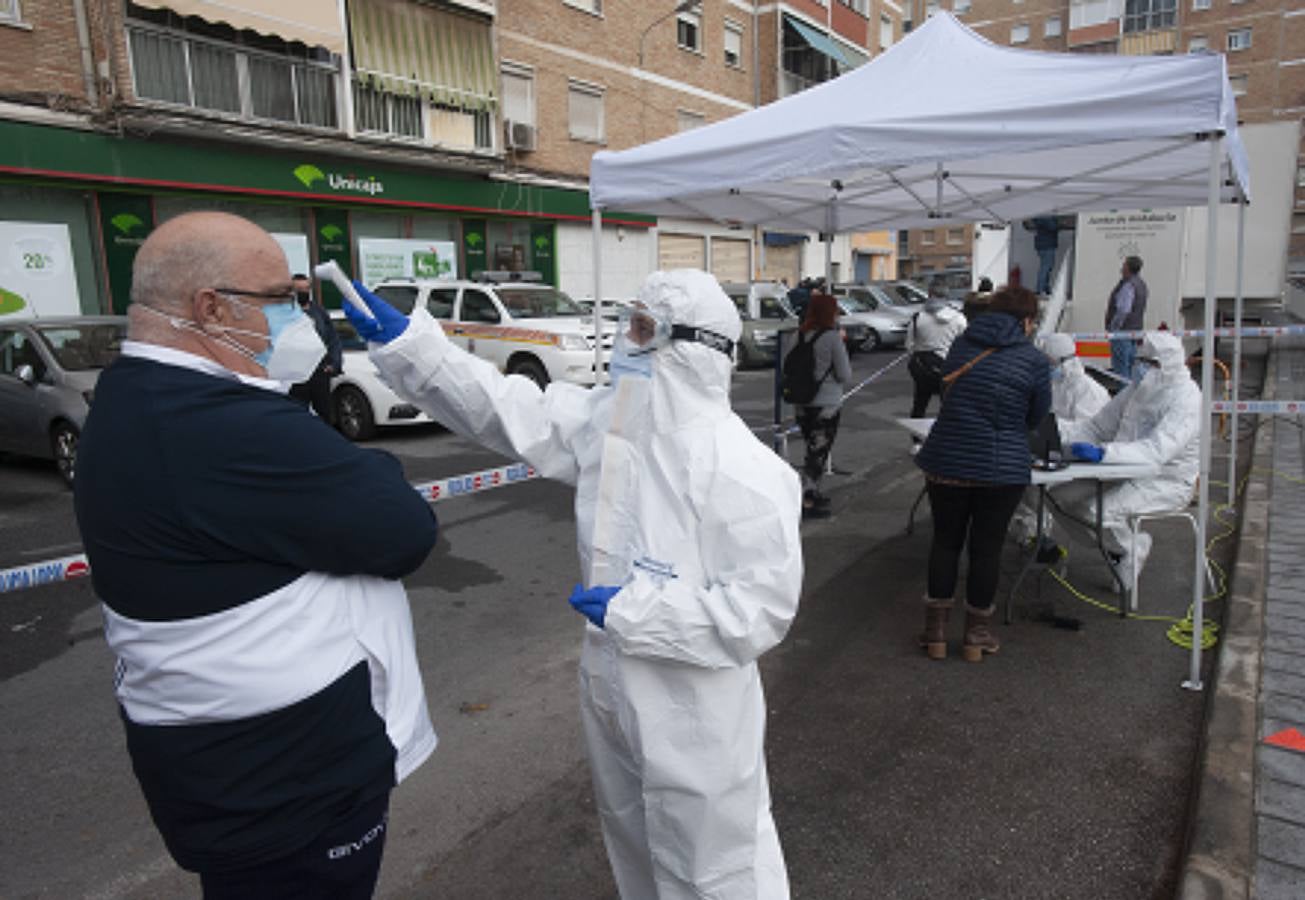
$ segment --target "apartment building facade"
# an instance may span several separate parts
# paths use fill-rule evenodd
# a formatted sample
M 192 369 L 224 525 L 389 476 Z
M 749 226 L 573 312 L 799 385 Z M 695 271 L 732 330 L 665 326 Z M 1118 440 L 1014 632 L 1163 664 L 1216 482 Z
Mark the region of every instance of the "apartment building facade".
M 191 209 L 224 209 L 250 217 L 278 237 L 296 269 L 332 258 L 358 278 L 526 267 L 583 297 L 593 292 L 587 182 L 590 156 L 599 149 L 622 149 L 725 118 L 817 84 L 861 64 L 900 38 L 902 9 L 892 0 L 791 0 L 767 7 L 753 0 L 660 1 L 647 7 L 616 9 L 597 0 L 95 0 L 0 0 L 0 242 L 40 231 L 47 257 L 65 259 L 82 312 L 125 310 L 135 250 L 158 223 Z M 604 261 L 612 296 L 628 295 L 651 268 L 689 265 L 707 268 L 728 281 L 823 272 L 824 247 L 805 237 L 606 211 Z M 839 238 L 835 255 L 840 277 L 892 276 L 895 245 L 882 238 Z
M 994 43 L 1033 50 L 1086 53 L 1165 54 L 1212 51 L 1226 54 L 1230 81 L 1236 98 L 1239 120 L 1246 124 L 1287 120 L 1300 121 L 1305 115 L 1305 5 L 1298 0 L 906 0 L 907 22 L 919 22 L 938 9 L 946 9 Z M 945 240 L 942 228 L 929 232 L 911 232 L 903 264 L 913 270 L 940 268 L 951 255 L 937 251 Z M 1305 268 L 1305 137 L 1300 150 L 1289 256 Z M 964 242 L 968 254 L 970 233 Z
M 140 0 L 0 0 L 0 240 L 43 240 L 40 257 L 70 273 L 80 311 L 125 310 L 135 251 L 156 224 L 192 209 L 223 209 L 249 217 L 277 236 L 296 270 L 330 258 L 367 282 L 389 275 L 464 274 L 503 265 L 540 270 L 548 281 L 557 280 L 556 224 L 590 219 L 584 187 L 502 182 L 501 99 L 492 0 L 417 3 L 410 0 Z M 648 231 L 653 218 L 613 216 L 626 229 Z M 0 286 L 34 274 L 0 268 Z

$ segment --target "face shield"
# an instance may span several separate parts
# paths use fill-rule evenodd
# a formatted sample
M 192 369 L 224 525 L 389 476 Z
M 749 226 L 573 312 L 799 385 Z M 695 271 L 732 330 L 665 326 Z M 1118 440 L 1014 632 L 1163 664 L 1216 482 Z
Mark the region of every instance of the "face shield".
M 628 357 L 634 357 L 649 354 L 670 342 L 672 334 L 672 325 L 669 321 L 646 308 L 642 303 L 637 302 L 631 306 L 624 308 L 620 313 L 614 351 Z
M 732 358 L 734 342 L 727 337 L 711 330 L 683 324 L 674 324 L 660 315 L 637 302 L 621 312 L 614 348 L 614 354 L 626 358 L 646 357 L 654 351 L 667 345 L 672 341 L 687 341 L 701 344 Z

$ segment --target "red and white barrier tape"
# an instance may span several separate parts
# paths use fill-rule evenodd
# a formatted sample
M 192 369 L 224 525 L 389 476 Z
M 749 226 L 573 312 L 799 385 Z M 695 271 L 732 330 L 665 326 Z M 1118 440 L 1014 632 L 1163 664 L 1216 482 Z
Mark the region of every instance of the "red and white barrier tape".
M 1221 327 L 1214 329 L 1214 336 L 1219 337 L 1233 337 L 1239 333 L 1244 337 L 1269 337 L 1305 334 L 1305 325 L 1290 325 L 1286 326 L 1244 326 L 1240 329 L 1233 327 Z M 1094 331 L 1092 332 L 1072 332 L 1068 335 L 1075 340 L 1092 341 L 1115 339 L 1142 339 L 1147 331 L 1120 331 L 1116 332 Z M 1204 329 L 1169 329 L 1165 333 L 1181 338 L 1198 338 L 1204 336 Z
M 534 468 L 523 463 L 489 469 L 458 476 L 411 485 L 427 502 L 434 503 L 447 499 L 485 491 L 535 478 L 539 476 Z M 81 578 L 91 573 L 86 554 L 76 555 L 0 570 L 0 593 L 4 593 Z
M 1305 401 L 1295 400 L 1273 401 L 1231 401 L 1224 400 L 1211 402 L 1212 413 L 1226 413 L 1235 411 L 1239 413 L 1264 414 L 1296 414 L 1305 413 Z

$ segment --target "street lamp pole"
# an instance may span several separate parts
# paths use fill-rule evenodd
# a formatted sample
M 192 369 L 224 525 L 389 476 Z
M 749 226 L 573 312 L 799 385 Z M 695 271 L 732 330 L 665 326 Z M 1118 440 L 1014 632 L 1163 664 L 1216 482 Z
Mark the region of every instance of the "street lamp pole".
M 642 71 L 644 64 L 644 43 L 647 36 L 654 27 L 673 15 L 677 15 L 681 13 L 690 11 L 699 5 L 700 0 L 682 0 L 674 8 L 656 19 L 645 28 L 641 34 L 638 46 L 638 68 Z

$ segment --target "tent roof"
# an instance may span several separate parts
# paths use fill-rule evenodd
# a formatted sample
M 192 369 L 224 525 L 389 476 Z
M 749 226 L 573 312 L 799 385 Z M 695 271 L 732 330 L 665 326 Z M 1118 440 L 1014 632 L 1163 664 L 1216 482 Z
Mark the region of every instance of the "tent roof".
M 946 13 L 935 14 L 914 32 L 869 63 L 832 81 L 717 123 L 623 151 L 594 154 L 589 188 L 594 206 L 793 230 L 841 232 L 1021 218 L 1041 213 L 1204 204 L 1208 198 L 1209 134 L 1225 133 L 1222 200 L 1234 200 L 1238 183 L 1249 197 L 1246 157 L 1237 134 L 1235 107 L 1222 54 L 1197 54 L 1165 57 L 1070 54 L 1011 49 L 991 43 Z

